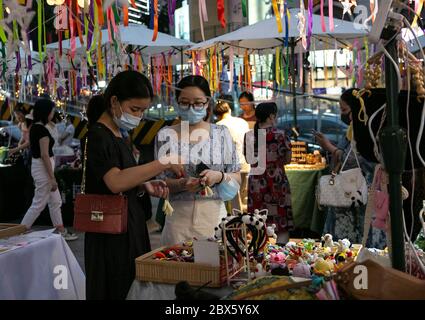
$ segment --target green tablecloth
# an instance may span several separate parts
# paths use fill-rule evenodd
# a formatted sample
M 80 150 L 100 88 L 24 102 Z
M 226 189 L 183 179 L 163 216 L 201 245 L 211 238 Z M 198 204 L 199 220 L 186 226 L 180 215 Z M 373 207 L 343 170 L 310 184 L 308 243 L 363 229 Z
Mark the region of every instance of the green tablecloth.
M 321 176 L 325 171 L 326 169 L 322 170 L 286 170 L 286 174 L 288 178 L 291 190 L 291 195 L 292 205 L 294 224 L 296 228 L 308 229 L 319 234 L 322 233 L 326 217 L 326 212 L 320 211 L 317 205 L 315 196 L 316 186 Z

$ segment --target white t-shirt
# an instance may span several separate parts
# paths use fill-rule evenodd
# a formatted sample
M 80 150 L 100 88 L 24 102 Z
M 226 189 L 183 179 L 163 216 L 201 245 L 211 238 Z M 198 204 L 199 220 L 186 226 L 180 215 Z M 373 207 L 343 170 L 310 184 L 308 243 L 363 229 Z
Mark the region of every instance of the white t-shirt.
M 243 119 L 231 116 L 229 116 L 217 122 L 217 125 L 222 125 L 226 126 L 229 130 L 232 137 L 236 145 L 237 151 L 241 164 L 241 172 L 249 172 L 251 167 L 247 163 L 243 154 L 244 141 L 244 137 L 246 133 L 250 130 L 249 127 L 248 122 Z
M 62 132 L 62 137 L 66 135 L 67 135 L 66 139 L 62 141 L 62 145 L 65 146 L 71 146 L 71 145 L 75 131 L 74 125 L 70 124 L 68 125 L 67 125 L 63 133 Z

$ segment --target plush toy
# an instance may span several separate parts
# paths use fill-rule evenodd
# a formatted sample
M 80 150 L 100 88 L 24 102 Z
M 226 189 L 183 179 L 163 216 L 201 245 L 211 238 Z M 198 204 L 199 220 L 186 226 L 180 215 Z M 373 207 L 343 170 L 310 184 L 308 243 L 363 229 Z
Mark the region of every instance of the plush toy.
M 257 263 L 256 268 L 253 273 L 252 271 L 251 274 L 251 278 L 258 278 L 266 276 L 268 274 L 267 271 L 264 270 L 262 265 L 261 263 Z
M 337 252 L 344 252 L 348 250 L 349 250 L 350 246 L 351 246 L 351 242 L 347 239 L 342 239 L 344 240 L 338 240 L 337 246 L 338 246 Z
M 274 224 L 270 225 L 272 226 L 267 226 L 267 235 L 269 238 L 273 237 L 271 238 L 277 239 L 277 236 L 275 232 L 276 225 Z
M 318 258 L 314 265 L 314 267 L 313 269 L 315 274 L 324 275 L 324 276 L 329 275 L 333 272 L 334 268 L 334 264 L 331 261 L 323 259 L 324 258 Z
M 333 238 L 331 234 L 326 234 L 321 238 L 322 242 L 322 246 L 325 247 L 332 248 L 334 245 Z
M 295 277 L 306 278 L 311 278 L 311 268 L 308 264 L 302 263 L 297 263 L 293 269 L 293 274 L 291 274 Z
M 284 264 L 286 259 L 286 257 L 283 252 L 279 252 L 277 253 L 272 253 L 271 252 L 269 262 L 270 260 L 270 267 L 273 269 L 278 267 Z

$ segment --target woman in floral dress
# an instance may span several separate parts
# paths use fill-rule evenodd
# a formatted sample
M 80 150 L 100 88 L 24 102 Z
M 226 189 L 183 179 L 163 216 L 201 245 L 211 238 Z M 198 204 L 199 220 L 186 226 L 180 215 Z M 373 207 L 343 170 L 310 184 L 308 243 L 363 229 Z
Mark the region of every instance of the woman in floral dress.
M 255 113 L 257 120 L 253 131 L 248 132 L 245 137 L 245 155 L 249 161 L 249 148 L 253 145 L 254 156 L 261 158 L 265 151 L 265 165 L 260 162 L 252 166 L 249 178 L 248 201 L 248 212 L 252 212 L 256 209 L 268 209 L 268 223 L 272 223 L 276 225 L 276 232 L 278 236 L 277 243 L 286 243 L 289 239 L 289 231 L 293 229 L 293 224 L 290 187 L 287 177 L 285 173 L 284 165 L 290 163 L 291 157 L 291 147 L 290 142 L 284 131 L 280 130 L 276 128 L 277 113 L 277 107 L 275 103 L 261 103 L 256 108 Z M 261 142 L 262 133 L 265 133 L 265 144 Z

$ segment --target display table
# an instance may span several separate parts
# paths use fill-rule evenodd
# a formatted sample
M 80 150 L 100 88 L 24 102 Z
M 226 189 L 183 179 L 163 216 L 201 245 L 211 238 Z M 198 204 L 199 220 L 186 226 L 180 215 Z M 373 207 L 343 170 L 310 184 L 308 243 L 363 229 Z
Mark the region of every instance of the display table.
M 326 217 L 326 213 L 320 210 L 316 201 L 316 187 L 322 174 L 325 174 L 326 169 L 293 169 L 286 167 L 285 169 L 289 182 L 291 190 L 292 210 L 295 228 L 301 228 L 308 229 L 319 234 L 322 233 Z
M 68 300 L 85 300 L 85 276 L 72 252 L 64 239 L 60 235 L 51 233 L 54 230 L 46 230 L 26 234 L 5 239 L 0 239 L 0 300 L 9 299 L 31 299 Z
M 176 285 L 172 284 L 166 284 L 149 282 L 145 282 L 134 280 L 132 285 L 127 296 L 127 300 L 176 300 L 175 292 Z M 210 293 L 215 295 L 219 297 L 224 297 L 232 293 L 233 289 L 230 287 L 225 287 L 221 288 L 203 288 L 202 290 Z

